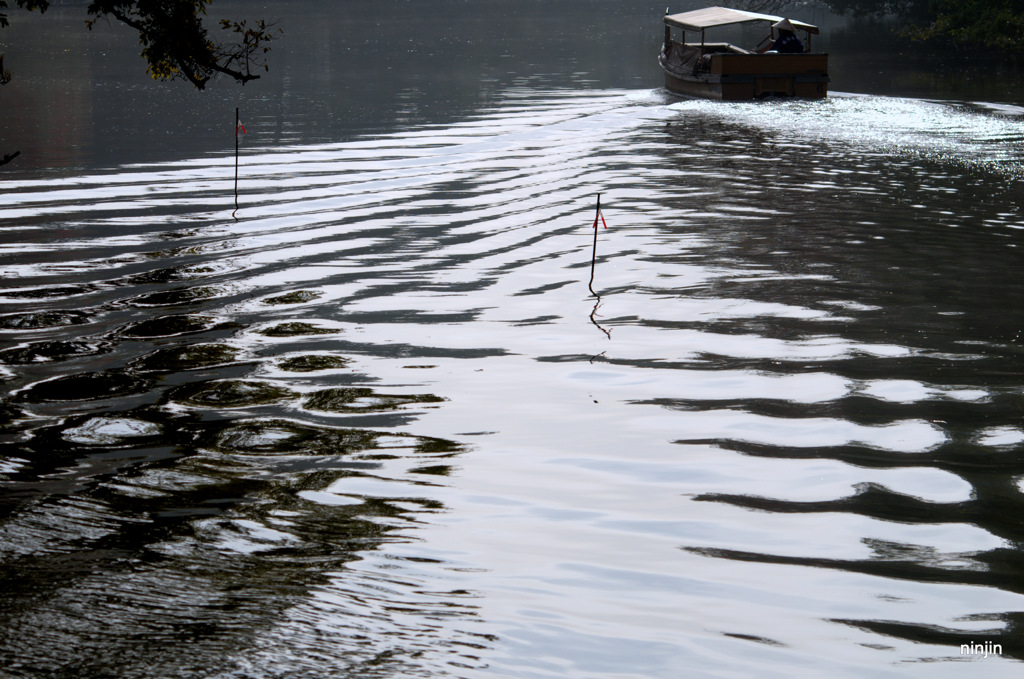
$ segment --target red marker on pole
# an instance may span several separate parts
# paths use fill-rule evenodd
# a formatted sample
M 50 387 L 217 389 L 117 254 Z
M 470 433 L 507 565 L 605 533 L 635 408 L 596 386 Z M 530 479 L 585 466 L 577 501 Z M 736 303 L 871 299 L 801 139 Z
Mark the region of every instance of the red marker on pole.
M 605 229 L 608 229 L 607 225 L 600 208 L 600 193 L 598 193 L 597 198 L 597 205 L 595 218 L 593 226 L 594 230 L 597 228 L 598 220 L 599 218 Z

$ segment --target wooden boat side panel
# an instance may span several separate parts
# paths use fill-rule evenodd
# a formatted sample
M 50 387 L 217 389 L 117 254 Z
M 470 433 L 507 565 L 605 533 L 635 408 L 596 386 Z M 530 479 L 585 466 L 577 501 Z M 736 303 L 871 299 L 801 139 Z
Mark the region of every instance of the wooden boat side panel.
M 755 79 L 743 82 L 711 82 L 707 80 L 690 79 L 686 80 L 666 74 L 665 87 L 670 91 L 680 94 L 711 99 L 718 99 L 734 101 L 755 99 L 762 96 L 774 95 L 791 96 L 814 99 L 827 97 L 827 82 L 798 82 L 788 78 L 781 83 L 773 79 L 767 82 L 763 79 Z
M 666 88 L 676 93 L 714 99 L 747 100 L 765 96 L 794 96 L 806 98 L 826 98 L 829 83 L 827 54 L 745 54 L 728 44 L 684 45 L 672 41 L 658 59 L 665 73 Z
M 753 54 L 749 55 L 731 54 L 712 54 L 710 68 L 711 74 L 728 75 L 768 75 L 827 74 L 827 54 Z
M 665 85 L 667 89 L 675 93 L 711 99 L 722 99 L 723 95 L 722 88 L 720 83 L 711 83 L 706 80 L 688 79 L 684 79 L 676 77 L 666 72 L 665 77 Z

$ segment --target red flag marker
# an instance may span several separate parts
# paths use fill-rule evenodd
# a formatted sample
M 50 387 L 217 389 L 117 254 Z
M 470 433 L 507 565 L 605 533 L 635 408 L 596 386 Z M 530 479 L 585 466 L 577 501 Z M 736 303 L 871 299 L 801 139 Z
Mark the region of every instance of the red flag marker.
M 247 133 L 245 128 L 243 124 L 239 121 L 236 125 L 236 136 L 238 136 L 238 132 L 240 128 L 242 134 L 246 134 Z
M 609 228 L 608 227 L 600 207 L 600 194 L 598 194 L 597 201 L 597 205 L 595 218 L 594 223 L 592 228 L 596 229 L 598 224 L 599 218 L 605 229 Z

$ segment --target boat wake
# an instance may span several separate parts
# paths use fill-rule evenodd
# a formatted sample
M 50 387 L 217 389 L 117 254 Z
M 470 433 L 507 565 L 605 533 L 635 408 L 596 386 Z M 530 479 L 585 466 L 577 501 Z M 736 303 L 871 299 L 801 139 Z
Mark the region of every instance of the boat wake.
M 987 170 L 1016 178 L 1024 177 L 1024 109 L 1002 105 L 934 101 L 832 92 L 827 100 L 773 99 L 754 102 L 730 103 L 700 100 L 690 100 L 673 103 L 668 107 L 688 118 L 709 119 L 749 126 L 774 135 L 782 143 L 839 143 L 880 153 L 920 157 L 925 160 Z

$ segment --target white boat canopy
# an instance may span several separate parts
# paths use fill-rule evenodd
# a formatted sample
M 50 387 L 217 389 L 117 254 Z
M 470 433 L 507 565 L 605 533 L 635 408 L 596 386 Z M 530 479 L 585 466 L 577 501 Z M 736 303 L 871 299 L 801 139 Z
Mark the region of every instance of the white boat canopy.
M 711 7 L 672 15 L 666 15 L 664 19 L 666 24 L 685 30 L 701 32 L 708 28 L 749 22 L 764 21 L 774 23 L 781 21 L 782 17 L 720 7 Z M 819 29 L 815 26 L 790 19 L 794 27 L 812 34 L 819 34 Z

